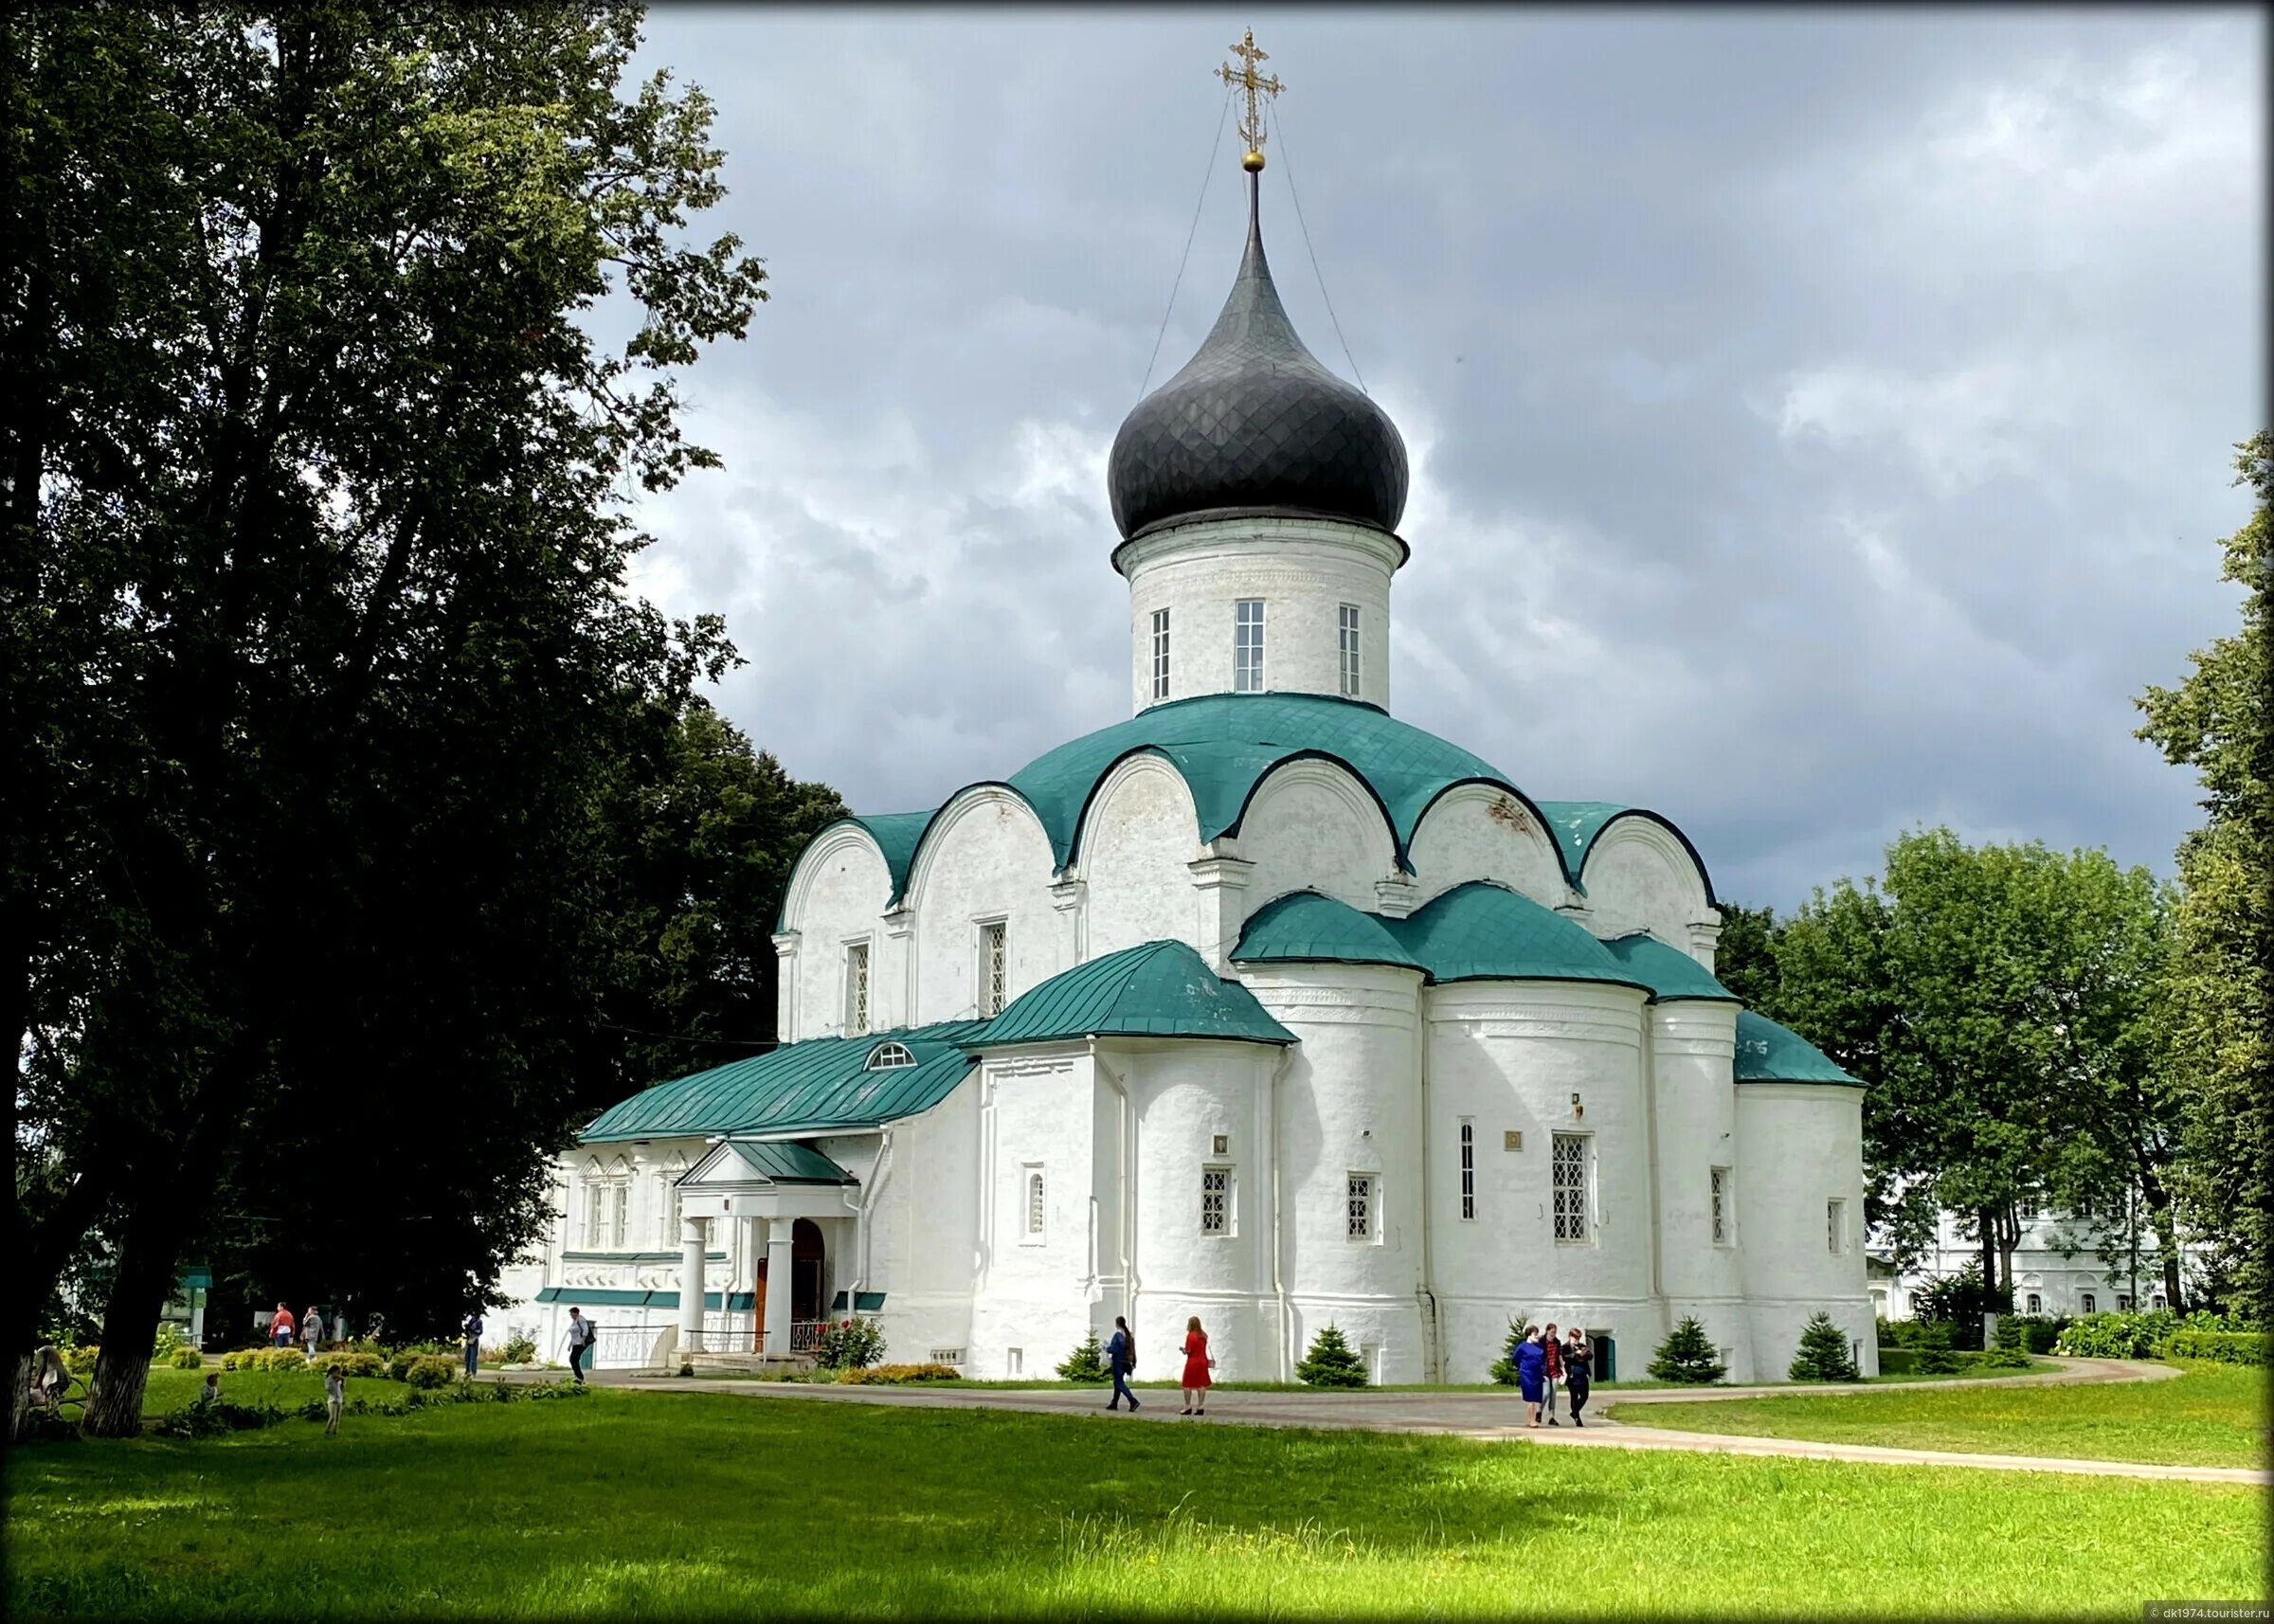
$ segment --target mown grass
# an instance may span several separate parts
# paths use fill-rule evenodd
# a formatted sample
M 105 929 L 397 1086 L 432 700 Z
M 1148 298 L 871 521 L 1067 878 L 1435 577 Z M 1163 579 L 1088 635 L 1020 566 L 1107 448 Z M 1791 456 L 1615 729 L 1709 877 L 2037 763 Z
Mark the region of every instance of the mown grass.
M 267 1617 L 1149 1616 L 1548 1614 L 1560 1617 L 1837 1615 L 2137 1616 L 2143 1597 L 2263 1597 L 2266 1501 L 2251 1489 L 1644 1452 L 1559 1450 L 1418 1435 L 1114 1424 L 1101 1417 L 781 1402 L 726 1395 L 605 1392 L 578 1403 L 464 1407 L 351 1424 L 334 1440 L 307 1422 L 194 1444 L 156 1440 L 30 1446 L 12 1452 L 7 1488 L 6 1602 L 12 1616 Z
M 2267 1466 L 2269 1459 L 2269 1373 L 2263 1369 L 2181 1361 L 2182 1376 L 2163 1381 L 1923 1391 L 1625 1405 L 1615 1412 L 1619 1423 L 1682 1430 L 1960 1453 L 2232 1467 Z

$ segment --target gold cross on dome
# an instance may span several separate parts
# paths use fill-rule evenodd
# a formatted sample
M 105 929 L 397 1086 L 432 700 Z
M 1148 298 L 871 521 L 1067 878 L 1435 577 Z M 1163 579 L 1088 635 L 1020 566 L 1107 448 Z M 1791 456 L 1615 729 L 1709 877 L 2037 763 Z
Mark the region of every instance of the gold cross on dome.
M 1219 65 L 1218 76 L 1229 85 L 1245 93 L 1245 113 L 1237 131 L 1248 145 L 1241 165 L 1251 172 L 1262 170 L 1265 161 L 1260 150 L 1265 140 L 1265 128 L 1259 115 L 1258 95 L 1274 97 L 1285 87 L 1276 76 L 1259 77 L 1254 69 L 1257 63 L 1270 59 L 1254 45 L 1252 28 L 1245 31 L 1244 40 L 1229 47 L 1243 64 L 1236 71 L 1228 63 Z

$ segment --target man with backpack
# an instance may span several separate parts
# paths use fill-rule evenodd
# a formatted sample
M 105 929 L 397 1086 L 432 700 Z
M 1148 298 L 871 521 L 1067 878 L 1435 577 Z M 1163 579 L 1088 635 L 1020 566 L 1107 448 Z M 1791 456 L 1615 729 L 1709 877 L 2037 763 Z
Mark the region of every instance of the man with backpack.
M 1133 1336 L 1127 1324 L 1126 1317 L 1116 1315 L 1114 1331 L 1109 1342 L 1107 1351 L 1113 1385 L 1113 1394 L 1107 1407 L 1110 1410 L 1118 1409 L 1120 1399 L 1126 1397 L 1132 1414 L 1141 1407 L 1137 1398 L 1127 1383 L 1128 1374 L 1133 1370 L 1136 1355 Z
M 484 1323 L 478 1308 L 464 1318 L 461 1326 L 464 1342 L 463 1356 L 466 1380 L 475 1378 Z

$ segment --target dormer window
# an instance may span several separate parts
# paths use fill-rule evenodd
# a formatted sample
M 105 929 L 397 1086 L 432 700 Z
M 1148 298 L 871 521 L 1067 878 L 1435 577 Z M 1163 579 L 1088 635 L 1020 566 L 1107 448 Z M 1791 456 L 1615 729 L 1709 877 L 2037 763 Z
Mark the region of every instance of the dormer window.
M 865 1069 L 871 1071 L 913 1067 L 917 1062 L 909 1048 L 897 1042 L 887 1041 L 878 1045 L 872 1051 L 865 1063 Z

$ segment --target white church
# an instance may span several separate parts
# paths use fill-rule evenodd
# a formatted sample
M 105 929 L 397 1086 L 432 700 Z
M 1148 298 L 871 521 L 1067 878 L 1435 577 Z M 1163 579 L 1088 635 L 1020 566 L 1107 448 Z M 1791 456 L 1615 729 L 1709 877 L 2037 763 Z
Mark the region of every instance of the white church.
M 1246 251 L 1224 308 L 1199 352 L 1122 424 L 1109 464 L 1117 569 L 1129 592 L 1131 715 L 916 811 L 848 818 L 820 832 L 794 864 L 778 923 L 779 1047 L 644 1091 L 599 1115 L 558 1166 L 562 1206 L 544 1254 L 508 1273 L 490 1340 L 526 1331 L 556 1361 L 572 1304 L 600 1325 L 599 1367 L 802 1354 L 830 1316 L 873 1315 L 893 1362 L 943 1361 L 976 1378 L 1046 1377 L 1089 1334 L 1127 1315 L 1154 1375 L 1198 1314 L 1225 1380 L 1286 1380 L 1321 1327 L 1339 1325 L 1380 1383 L 1483 1380 L 1517 1318 L 1583 1326 L 1609 1350 L 1597 1376 L 1637 1376 L 1673 1322 L 1696 1314 L 1739 1380 L 1781 1379 L 1808 1318 L 1827 1309 L 1877 1368 L 1864 1248 L 1860 1086 L 1797 1036 L 1742 1009 L 1712 975 L 1720 918 L 1705 862 L 1669 818 L 1621 803 L 1537 801 L 1498 767 L 1392 715 L 1388 659 L 1408 467 L 1400 434 L 1370 398 L 1317 362 L 1291 330 L 1264 259 L 1251 135 Z

